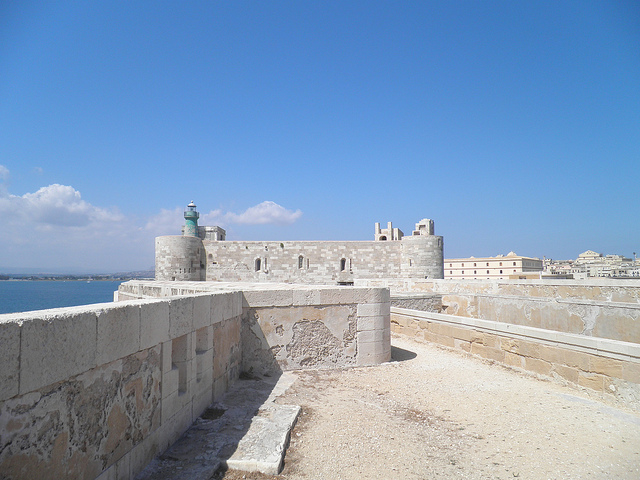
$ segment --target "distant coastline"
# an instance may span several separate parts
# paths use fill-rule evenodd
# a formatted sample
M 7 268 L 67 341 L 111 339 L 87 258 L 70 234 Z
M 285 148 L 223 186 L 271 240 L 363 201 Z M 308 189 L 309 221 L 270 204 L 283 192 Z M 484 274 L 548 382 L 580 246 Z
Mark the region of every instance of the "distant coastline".
M 124 281 L 138 279 L 154 279 L 154 271 L 138 271 L 112 274 L 30 274 L 6 273 L 0 273 L 0 281 L 89 281 Z

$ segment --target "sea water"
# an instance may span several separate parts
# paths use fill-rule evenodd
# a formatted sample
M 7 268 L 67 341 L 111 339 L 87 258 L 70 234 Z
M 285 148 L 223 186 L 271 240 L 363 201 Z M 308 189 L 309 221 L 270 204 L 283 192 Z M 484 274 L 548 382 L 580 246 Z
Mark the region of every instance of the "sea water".
M 112 302 L 114 293 L 122 281 L 65 281 L 61 280 L 49 281 L 42 280 L 34 281 L 18 281 L 9 280 L 0 282 L 0 314 L 83 305 L 97 303 Z

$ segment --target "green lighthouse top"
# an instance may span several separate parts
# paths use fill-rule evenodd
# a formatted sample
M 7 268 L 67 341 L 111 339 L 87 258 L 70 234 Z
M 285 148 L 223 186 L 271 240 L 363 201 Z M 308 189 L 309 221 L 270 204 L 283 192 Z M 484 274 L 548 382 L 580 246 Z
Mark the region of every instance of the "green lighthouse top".
M 196 206 L 192 200 L 191 203 L 187 207 L 184 213 L 185 222 L 184 235 L 187 236 L 198 236 L 198 227 L 197 223 L 199 216 L 199 212 L 196 211 Z

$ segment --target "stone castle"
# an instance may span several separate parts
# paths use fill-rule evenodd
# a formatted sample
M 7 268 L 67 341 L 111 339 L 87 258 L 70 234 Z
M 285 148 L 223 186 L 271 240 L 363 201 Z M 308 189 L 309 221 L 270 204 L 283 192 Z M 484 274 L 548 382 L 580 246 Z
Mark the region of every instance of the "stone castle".
M 185 213 L 185 235 L 157 238 L 157 281 L 131 281 L 121 284 L 112 303 L 0 315 L 0 469 L 0 478 L 10 480 L 49 478 L 112 480 L 118 478 L 171 478 L 144 474 L 150 462 L 165 459 L 173 469 L 178 458 L 167 452 L 195 422 L 198 432 L 210 405 L 220 406 L 231 386 L 241 378 L 277 379 L 286 372 L 301 369 L 335 369 L 377 365 L 391 360 L 391 332 L 453 349 L 578 388 L 584 388 L 640 411 L 640 290 L 637 280 L 488 279 L 474 280 L 442 279 L 442 238 L 433 234 L 433 221 L 423 219 L 410 237 L 388 224 L 384 230 L 377 224 L 373 242 L 227 242 L 223 228 L 197 226 L 197 208 L 192 202 Z M 288 437 L 276 448 L 266 441 L 268 456 L 259 461 L 245 443 L 218 430 L 195 465 L 210 476 L 221 467 L 279 473 Z M 246 436 L 270 419 L 300 408 L 272 403 L 232 425 L 232 430 Z M 230 277 L 251 282 L 204 282 Z M 206 478 L 187 474 L 180 469 L 180 478 Z M 289 429 L 296 420 L 287 416 Z M 353 288 L 337 285 L 354 282 Z
M 311 284 L 328 284 L 352 285 L 356 279 L 387 279 L 391 278 L 444 279 L 443 262 L 443 237 L 434 235 L 434 221 L 427 218 L 417 223 L 412 235 L 406 236 L 389 222 L 386 228 L 381 228 L 379 223 L 375 224 L 374 241 L 227 241 L 225 230 L 219 227 L 198 226 L 197 221 L 199 217 L 195 204 L 191 201 L 185 212 L 185 224 L 182 235 L 156 237 L 155 280 L 176 281 L 263 281 Z

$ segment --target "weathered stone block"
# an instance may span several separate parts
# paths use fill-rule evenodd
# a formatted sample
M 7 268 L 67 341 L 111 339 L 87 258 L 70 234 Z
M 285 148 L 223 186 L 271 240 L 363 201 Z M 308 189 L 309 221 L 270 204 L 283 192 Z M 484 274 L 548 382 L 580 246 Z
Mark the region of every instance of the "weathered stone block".
M 0 322 L 0 366 L 0 401 L 1 401 L 19 394 L 20 345 L 20 326 L 14 322 Z
M 121 305 L 111 308 L 99 310 L 97 313 L 97 335 L 96 358 L 97 365 L 101 365 L 124 357 L 140 350 L 140 322 L 141 314 L 139 305 Z
M 357 314 L 359 317 L 376 316 L 390 316 L 390 303 L 372 303 L 370 304 L 358 304 L 357 309 Z
M 391 357 L 390 356 L 390 352 L 368 353 L 365 353 L 358 351 L 356 362 L 358 366 L 374 365 L 389 361 Z
M 550 375 L 551 369 L 551 364 L 543 360 L 536 358 L 528 357 L 524 357 L 524 368 L 529 371 L 530 371 L 544 375 Z
M 566 349 L 559 347 L 548 345 L 540 345 L 538 350 L 540 359 L 556 364 L 565 364 L 565 357 Z
M 172 369 L 172 341 L 163 342 L 161 346 L 162 366 L 162 372 L 165 373 Z
M 169 300 L 160 300 L 146 303 L 141 307 L 140 318 L 140 350 L 145 349 L 153 347 L 153 346 L 169 340 Z
M 510 338 L 504 337 L 500 337 L 500 348 L 506 352 L 509 352 L 513 354 L 518 354 L 519 350 L 519 344 L 517 340 Z
M 578 384 L 584 387 L 592 389 L 598 391 L 604 391 L 604 376 L 599 374 L 578 371 Z
M 154 458 L 162 453 L 166 447 L 161 448 L 160 441 L 160 428 L 153 434 L 146 438 L 130 452 L 129 473 L 128 479 L 135 478 Z
M 163 399 L 173 394 L 178 392 L 179 384 L 179 372 L 177 367 L 163 373 L 161 389 Z
M 177 413 L 181 406 L 181 400 L 178 391 L 176 391 L 168 395 L 162 399 L 161 423 L 164 424 L 170 419 Z
M 172 298 L 169 305 L 169 333 L 171 340 L 191 332 L 193 328 L 192 320 L 193 316 L 193 297 Z
M 395 334 L 404 334 L 403 331 L 404 327 L 401 326 L 396 323 L 392 322 L 391 325 L 391 331 Z
M 195 422 L 198 417 L 202 414 L 213 401 L 213 392 L 211 388 L 210 388 L 205 391 L 203 391 L 195 395 L 194 396 L 192 404 L 192 422 Z
M 503 350 L 491 347 L 486 346 L 482 344 L 476 342 L 471 344 L 471 353 L 476 354 L 484 358 L 486 358 L 501 362 L 505 362 L 504 361 L 505 352 Z
M 213 352 L 211 349 L 210 351 L 197 354 L 195 358 L 196 364 L 196 380 L 199 381 L 203 378 L 205 371 L 213 371 Z
M 390 290 L 387 288 L 357 288 L 356 296 L 354 297 L 357 301 L 353 303 L 390 303 Z
M 500 348 L 500 339 L 497 335 L 484 332 L 482 338 L 482 342 L 485 346 L 498 349 Z
M 384 340 L 384 330 L 369 330 L 367 331 L 362 331 L 357 333 L 357 340 L 358 344 L 363 343 L 374 342 L 383 344 Z
M 555 364 L 557 365 L 553 365 L 553 371 L 561 377 L 573 383 L 578 383 L 579 371 L 577 368 L 569 367 L 563 365 L 559 365 Z
M 514 367 L 523 368 L 524 364 L 523 357 L 515 353 L 509 352 L 510 351 L 505 351 L 504 356 L 504 363 L 507 365 Z
M 384 344 L 383 346 L 382 340 L 378 342 L 358 342 L 357 349 L 357 355 L 377 355 L 382 354 L 386 350 Z
M 517 340 L 518 348 L 518 353 L 524 356 L 528 357 L 539 358 L 540 356 L 540 344 L 523 340 Z
M 609 376 L 618 378 L 622 378 L 623 368 L 623 362 L 619 360 L 597 356 L 590 356 L 590 366 L 589 371 Z
M 466 328 L 457 327 L 451 326 L 450 335 L 457 339 L 463 340 L 471 343 L 473 337 L 472 334 L 473 330 Z
M 26 393 L 78 374 L 96 366 L 96 343 L 97 321 L 95 311 L 72 308 L 73 309 L 57 310 L 55 315 L 44 313 L 40 317 L 36 314 L 22 324 L 21 341 L 20 393 Z
M 212 296 L 208 294 L 204 295 L 198 295 L 193 297 L 193 324 L 192 328 L 195 330 L 203 328 L 211 325 Z
M 568 366 L 577 368 L 583 371 L 589 371 L 590 365 L 590 355 L 586 353 L 576 351 L 568 349 L 565 349 L 563 353 L 563 363 Z
M 293 305 L 293 290 L 280 290 L 247 290 L 243 292 L 244 301 L 243 302 L 243 308 L 272 307 L 280 307 Z
M 627 381 L 637 384 L 640 384 L 640 363 L 629 362 L 625 362 L 623 366 L 622 378 Z
M 293 290 L 293 305 L 320 305 L 322 299 L 321 294 L 319 289 L 315 288 L 306 288 L 304 289 L 297 289 Z
M 357 322 L 357 331 L 376 330 L 382 330 L 390 328 L 390 316 L 374 316 L 358 317 Z
M 241 297 L 234 293 L 224 293 L 220 294 L 212 295 L 211 310 L 211 323 L 213 324 L 218 323 L 233 317 L 236 309 L 242 311 L 242 297 Z M 235 303 L 240 303 L 240 308 L 235 308 Z
M 467 341 L 459 339 L 454 338 L 454 342 L 453 346 L 466 352 L 470 352 L 471 348 L 471 343 Z
M 452 337 L 436 334 L 428 330 L 423 330 L 423 338 L 428 341 L 451 347 L 455 347 L 455 339 Z

